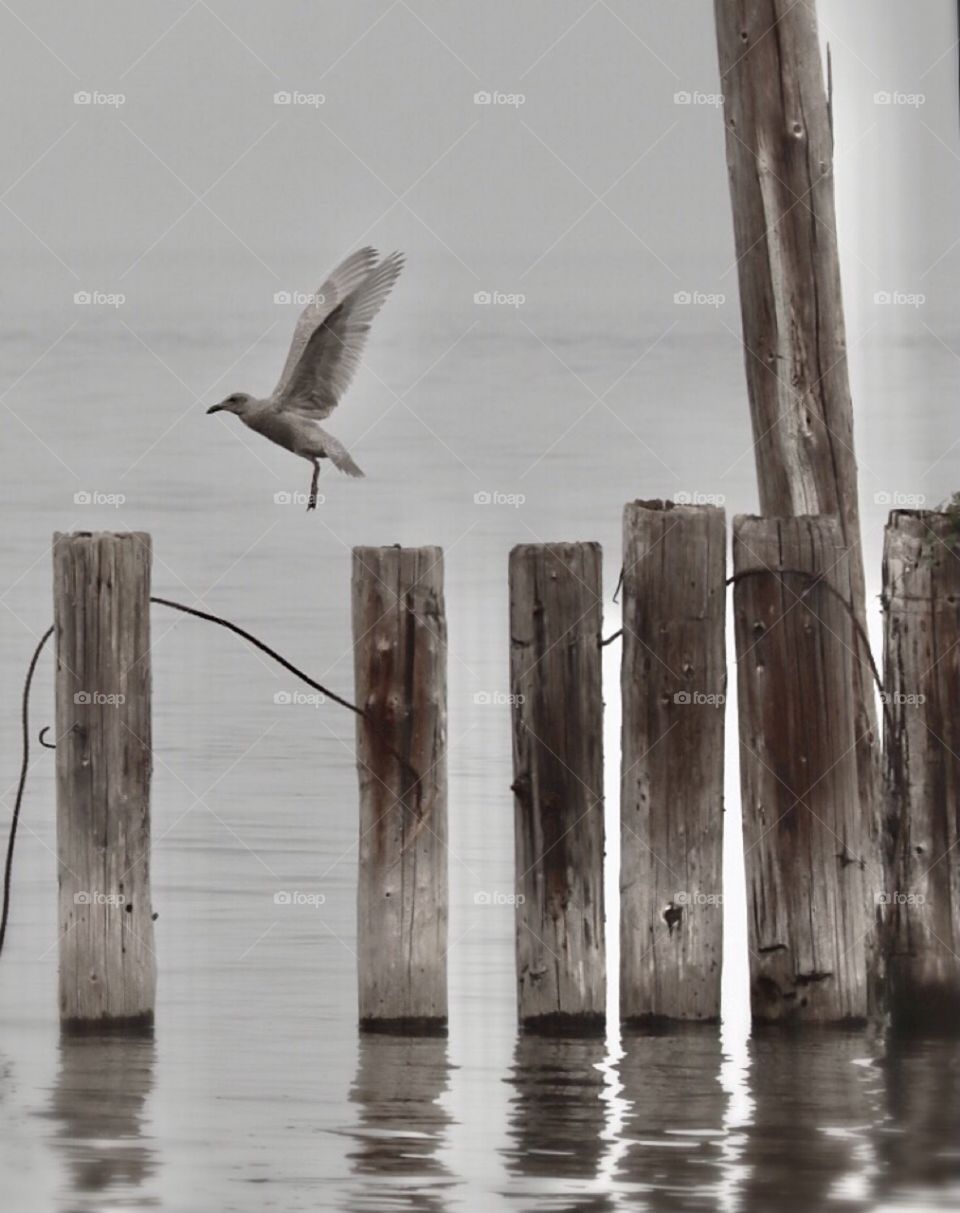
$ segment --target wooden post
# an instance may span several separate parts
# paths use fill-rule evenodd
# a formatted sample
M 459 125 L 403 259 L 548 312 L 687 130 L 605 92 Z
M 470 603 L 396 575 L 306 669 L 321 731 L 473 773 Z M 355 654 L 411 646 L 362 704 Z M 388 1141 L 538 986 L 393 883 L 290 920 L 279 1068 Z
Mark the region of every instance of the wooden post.
M 361 1030 L 442 1033 L 447 1024 L 447 915 L 446 626 L 443 595 L 443 559 L 441 548 L 358 547 L 353 550 L 353 623 L 357 703 L 367 715 L 357 720 L 357 749 L 360 791 L 358 918 L 359 1015 Z
M 725 662 L 726 535 L 724 510 L 714 507 L 676 506 L 669 502 L 638 500 L 624 510 L 622 698 L 620 1007 L 624 1023 L 659 1019 L 718 1020 L 720 1013 L 722 942 L 722 877 Z
M 852 405 L 847 362 L 834 196 L 832 128 L 818 33 L 815 0 L 714 0 L 742 315 L 742 329 L 761 513 L 768 516 L 836 515 L 850 556 L 851 600 L 865 636 L 866 608 Z M 874 688 L 866 645 L 856 632 L 856 730 L 861 799 L 870 815 L 873 862 L 882 863 L 881 761 Z M 876 993 L 880 987 L 879 969 L 873 979 Z
M 738 516 L 734 524 L 735 612 L 752 1007 L 755 1020 L 824 1022 L 863 1021 L 868 1016 L 868 957 L 874 953 L 874 897 L 883 879 L 868 857 L 869 833 L 858 792 L 854 626 L 850 608 L 850 558 L 838 521 L 832 518 L 767 519 Z
M 895 844 L 890 887 L 884 890 L 890 952 L 891 1013 L 897 1026 L 956 1030 L 960 1019 L 960 762 L 960 538 L 956 516 L 918 511 L 893 511 L 886 529 L 883 576 L 885 619 L 885 684 L 886 755 L 895 816 L 891 824 Z
M 597 543 L 558 543 L 515 546 L 509 561 L 511 679 L 514 773 L 518 1014 L 523 1027 L 537 1031 L 601 1031 L 605 1021 L 605 974 L 603 879 L 604 832 L 601 649 L 602 602 L 601 549 Z
M 151 739 L 150 595 L 151 542 L 145 533 L 54 535 L 54 607 L 57 660 L 56 683 L 57 856 L 59 863 L 59 993 L 61 1023 L 66 1030 L 96 1029 L 105 1026 L 149 1026 L 153 1021 L 156 978 L 152 906 L 149 887 Z

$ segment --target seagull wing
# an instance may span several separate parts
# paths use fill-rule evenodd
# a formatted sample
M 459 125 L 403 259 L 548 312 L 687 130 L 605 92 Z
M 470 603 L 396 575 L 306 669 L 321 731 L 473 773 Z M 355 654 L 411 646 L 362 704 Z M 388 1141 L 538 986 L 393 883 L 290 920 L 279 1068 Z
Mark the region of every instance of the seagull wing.
M 393 253 L 373 269 L 367 276 L 323 321 L 313 332 L 289 381 L 279 398 L 280 408 L 319 422 L 330 414 L 346 391 L 360 363 L 372 321 L 382 306 L 405 264 L 402 253 Z
M 273 393 L 275 399 L 280 396 L 288 384 L 312 334 L 324 320 L 370 273 L 375 266 L 378 258 L 378 252 L 370 247 L 364 247 L 349 256 L 337 266 L 304 309 L 297 322 L 288 354 L 280 379 Z

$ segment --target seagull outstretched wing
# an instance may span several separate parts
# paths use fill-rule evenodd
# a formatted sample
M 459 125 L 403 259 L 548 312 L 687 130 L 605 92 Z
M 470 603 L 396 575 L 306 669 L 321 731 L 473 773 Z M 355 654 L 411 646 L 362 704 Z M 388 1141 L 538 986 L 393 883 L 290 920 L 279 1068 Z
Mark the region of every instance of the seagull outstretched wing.
M 370 273 L 376 265 L 379 253 L 371 247 L 364 247 L 350 255 L 334 269 L 298 318 L 291 344 L 281 376 L 272 396 L 276 399 L 281 395 L 288 384 L 312 334 L 324 320 Z
M 403 254 L 393 253 L 369 271 L 366 277 L 346 295 L 312 332 L 297 364 L 285 386 L 277 395 L 282 410 L 296 413 L 315 421 L 323 419 L 331 413 L 348 387 L 359 365 L 371 324 L 401 272 L 404 261 Z

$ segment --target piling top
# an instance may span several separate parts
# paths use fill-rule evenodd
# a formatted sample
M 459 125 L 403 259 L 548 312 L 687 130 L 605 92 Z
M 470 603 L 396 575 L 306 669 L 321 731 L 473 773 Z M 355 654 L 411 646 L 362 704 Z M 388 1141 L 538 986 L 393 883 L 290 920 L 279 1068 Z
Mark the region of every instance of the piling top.
M 151 540 L 150 534 L 146 532 L 132 531 L 122 531 L 118 532 L 106 531 L 87 531 L 79 530 L 67 533 L 55 531 L 53 535 L 53 544 L 56 545 L 62 542 L 74 542 L 86 540 L 93 541 L 116 540 L 116 541 L 133 540 L 149 547 Z
M 939 510 L 913 509 L 896 509 L 889 512 L 887 527 L 921 537 L 930 536 L 931 531 L 940 537 L 944 531 L 954 531 L 960 539 L 960 516 Z
M 578 541 L 559 541 L 547 543 L 524 543 L 515 545 L 510 551 L 510 560 L 518 559 L 528 554 L 546 553 L 561 557 L 580 550 L 586 550 L 599 553 L 602 545 L 597 541 Z
M 654 513 L 664 513 L 674 511 L 694 513 L 710 513 L 725 514 L 724 507 L 720 504 L 705 500 L 701 502 L 686 502 L 667 499 L 653 498 L 655 499 L 639 499 L 626 503 L 624 507 L 625 518 L 642 511 Z

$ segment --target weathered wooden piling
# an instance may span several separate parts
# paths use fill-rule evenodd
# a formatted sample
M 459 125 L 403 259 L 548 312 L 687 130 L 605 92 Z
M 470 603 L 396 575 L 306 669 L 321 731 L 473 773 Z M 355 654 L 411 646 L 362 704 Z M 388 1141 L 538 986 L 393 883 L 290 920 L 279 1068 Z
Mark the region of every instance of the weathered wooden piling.
M 756 1021 L 793 1020 L 824 1023 L 864 1020 L 868 1014 L 868 960 L 873 947 L 875 912 L 872 902 L 883 876 L 870 863 L 868 822 L 858 791 L 855 658 L 849 554 L 837 519 L 822 517 L 775 519 L 738 517 L 734 525 L 735 613 L 752 1008 Z
M 363 1030 L 431 1033 L 445 1031 L 447 1019 L 447 920 L 446 627 L 443 592 L 443 560 L 441 548 L 358 547 L 353 550 L 353 625 L 357 703 L 366 715 L 357 719 L 357 755 L 360 789 L 358 913 L 359 1020 Z
M 856 731 L 861 800 L 870 810 L 872 862 L 882 864 L 881 752 L 874 689 L 865 639 L 866 609 L 852 398 L 849 379 L 835 209 L 832 124 L 821 53 L 815 0 L 792 4 L 777 0 L 714 0 L 738 273 L 743 343 L 761 513 L 767 516 L 836 515 L 849 553 L 852 605 L 864 633 L 855 632 L 857 703 Z M 873 995 L 880 997 L 880 972 L 874 965 Z
M 960 1030 L 960 753 L 960 528 L 956 516 L 922 511 L 893 511 L 886 529 L 883 574 L 883 598 L 885 617 L 884 700 L 886 762 L 891 799 L 892 863 L 884 895 L 889 960 L 890 1010 L 897 1027 Z
M 722 943 L 722 883 L 725 662 L 726 535 L 724 510 L 714 507 L 679 506 L 663 501 L 636 501 L 624 510 L 622 694 L 620 1008 L 624 1022 L 662 1019 L 717 1020 L 720 1014 Z
M 545 1032 L 601 1030 L 605 1021 L 605 965 L 603 883 L 604 825 L 601 661 L 602 590 L 600 545 L 593 543 L 526 544 L 513 548 L 509 561 L 511 678 L 515 810 L 516 944 L 519 1020 L 526 1029 Z
M 59 888 L 59 1001 L 62 1026 L 68 1031 L 121 1027 L 148 1027 L 153 1021 L 156 979 L 153 921 L 149 879 L 150 835 L 151 719 L 150 613 L 151 537 L 141 533 L 55 534 L 53 547 L 56 686 L 57 853 Z

